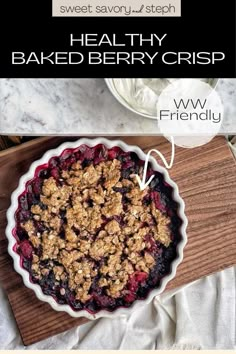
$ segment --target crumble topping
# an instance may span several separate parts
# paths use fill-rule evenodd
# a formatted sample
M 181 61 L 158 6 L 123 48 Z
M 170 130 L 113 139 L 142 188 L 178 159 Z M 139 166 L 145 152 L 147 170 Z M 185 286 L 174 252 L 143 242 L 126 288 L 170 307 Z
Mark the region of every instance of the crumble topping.
M 156 222 L 155 226 L 153 226 L 153 231 L 156 240 L 168 247 L 171 241 L 170 236 L 170 231 L 168 227 L 169 222 L 168 218 L 161 213 L 158 209 L 156 209 L 155 205 L 152 201 L 151 206 L 151 212 Z
M 146 279 L 155 265 L 158 252 L 158 243 L 167 247 L 171 244 L 170 218 L 156 207 L 154 201 L 145 204 L 145 198 L 150 196 L 150 187 L 141 192 L 134 174 L 130 174 L 128 178 L 122 175 L 122 163 L 117 159 L 113 159 L 83 167 L 80 162 L 73 163 L 69 169 L 60 171 L 59 178 L 51 177 L 43 179 L 40 195 L 40 202 L 30 207 L 31 217 L 26 221 L 20 224 L 25 231 L 32 246 L 41 251 L 33 254 L 31 268 L 35 279 L 41 280 L 46 276 L 53 274 L 56 285 L 66 281 L 70 290 L 74 292 L 76 300 L 84 304 L 91 299 L 95 282 L 110 298 L 118 299 L 131 291 L 129 285 L 132 278 L 135 274 L 140 274 Z M 66 290 L 61 287 L 60 292 L 61 296 L 66 296 Z M 157 253 L 153 253 L 154 243 L 156 248 Z
M 110 191 L 110 192 L 106 194 L 105 201 L 104 205 L 101 210 L 102 213 L 105 217 L 110 218 L 115 215 L 119 215 L 123 213 L 122 195 L 113 191 Z

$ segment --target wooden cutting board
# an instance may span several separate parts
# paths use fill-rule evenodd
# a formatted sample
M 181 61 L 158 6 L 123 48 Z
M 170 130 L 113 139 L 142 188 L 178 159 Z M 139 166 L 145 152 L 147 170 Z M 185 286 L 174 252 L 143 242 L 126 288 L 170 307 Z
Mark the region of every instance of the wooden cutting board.
M 186 212 L 189 222 L 188 231 L 188 243 L 184 252 L 184 260 L 178 269 L 175 279 L 170 282 L 167 289 L 173 289 L 230 266 L 236 264 L 236 244 L 235 240 L 236 224 L 236 168 L 235 161 L 224 137 L 218 137 L 203 147 L 192 149 L 185 149 L 177 148 L 174 166 L 170 172 L 171 176 L 178 185 L 182 196 L 186 204 Z M 9 149 L 0 153 L 0 281 L 6 292 L 14 314 L 24 344 L 29 345 L 59 333 L 86 322 L 86 319 L 75 319 L 64 313 L 58 313 L 51 309 L 49 305 L 37 300 L 33 292 L 24 286 L 20 276 L 13 269 L 11 259 L 7 252 L 7 241 L 5 236 L 6 218 L 6 211 L 10 204 L 10 195 L 17 186 L 19 177 L 27 171 L 31 162 L 40 157 L 47 150 L 58 145 L 63 141 L 76 139 L 72 138 L 40 138 L 15 148 Z M 138 145 L 146 152 L 152 148 L 159 148 L 166 157 L 170 159 L 170 144 L 161 137 L 121 137 L 126 143 Z

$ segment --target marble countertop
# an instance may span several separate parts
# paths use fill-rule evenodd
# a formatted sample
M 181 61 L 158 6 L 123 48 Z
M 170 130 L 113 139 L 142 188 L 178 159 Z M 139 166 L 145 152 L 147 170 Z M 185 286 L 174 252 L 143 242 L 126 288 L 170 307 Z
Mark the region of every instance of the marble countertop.
M 103 135 L 109 134 L 116 135 L 151 135 L 158 134 L 157 121 L 142 117 L 128 110 L 118 103 L 109 91 L 103 79 L 0 79 L 0 134 L 13 135 Z M 234 118 L 236 124 L 236 79 L 222 79 L 218 81 L 217 90 L 221 97 L 224 107 L 224 132 L 232 133 L 236 131 L 236 127 L 233 131 L 232 122 Z

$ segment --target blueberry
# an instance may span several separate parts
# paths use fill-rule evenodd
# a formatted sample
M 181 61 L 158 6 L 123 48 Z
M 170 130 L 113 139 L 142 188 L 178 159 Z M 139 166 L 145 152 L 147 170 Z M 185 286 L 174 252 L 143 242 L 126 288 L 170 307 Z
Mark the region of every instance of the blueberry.
M 50 177 L 50 173 L 48 169 L 44 169 L 39 172 L 39 177 L 43 179 L 48 179 Z
M 159 181 L 158 177 L 154 177 L 150 184 L 150 188 L 153 189 L 155 189 L 159 187 Z
M 23 262 L 23 268 L 24 268 L 29 271 L 31 267 L 31 261 L 27 259 L 24 259 Z
M 28 238 L 28 235 L 26 231 L 19 225 L 17 227 L 17 235 L 20 241 L 24 241 L 23 240 Z
M 120 192 L 118 193 L 124 194 L 128 193 L 130 190 L 130 188 L 128 187 L 113 187 L 113 190 L 116 192 Z
M 22 195 L 21 197 L 20 195 L 19 201 L 21 208 L 25 211 L 26 211 L 30 208 L 29 207 L 26 195 Z
M 165 260 L 170 261 L 174 260 L 176 256 L 176 250 L 174 248 L 170 247 L 168 248 L 164 251 L 164 256 Z
M 46 205 L 41 202 L 38 203 L 39 207 L 43 210 L 46 210 L 48 208 L 47 205 Z
M 121 172 L 121 174 L 122 178 L 127 179 L 129 179 L 130 173 L 131 175 L 131 170 L 129 169 L 123 169 Z
M 106 295 L 102 295 L 98 296 L 94 295 L 94 298 L 96 302 L 100 307 L 105 308 L 113 307 L 115 304 L 115 299 L 110 297 Z

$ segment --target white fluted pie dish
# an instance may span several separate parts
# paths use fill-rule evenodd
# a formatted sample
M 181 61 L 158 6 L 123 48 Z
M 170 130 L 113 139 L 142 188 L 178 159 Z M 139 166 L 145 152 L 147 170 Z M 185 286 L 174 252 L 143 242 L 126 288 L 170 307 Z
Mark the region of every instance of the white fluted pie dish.
M 120 140 L 95 139 L 80 139 L 75 142 L 64 143 L 57 148 L 46 152 L 42 158 L 32 163 L 28 172 L 20 179 L 18 187 L 12 194 L 10 207 L 7 212 L 7 223 L 6 233 L 9 243 L 8 250 L 13 259 L 15 270 L 22 276 L 25 286 L 33 290 L 39 300 L 49 303 L 54 310 L 66 312 L 73 317 L 85 317 L 89 319 L 96 319 L 102 317 L 111 317 L 127 314 L 152 300 L 155 296 L 163 292 L 168 282 L 174 278 L 178 265 L 183 261 L 183 250 L 187 240 L 186 230 L 187 220 L 184 210 L 184 203 L 179 194 L 178 187 L 170 178 L 168 172 L 151 157 L 148 174 L 156 174 L 149 188 L 140 195 L 135 180 L 135 173 L 141 175 L 146 155 L 139 147 L 128 145 Z M 112 271 L 112 260 L 114 267 Z M 132 222 L 132 226 L 127 225 Z

